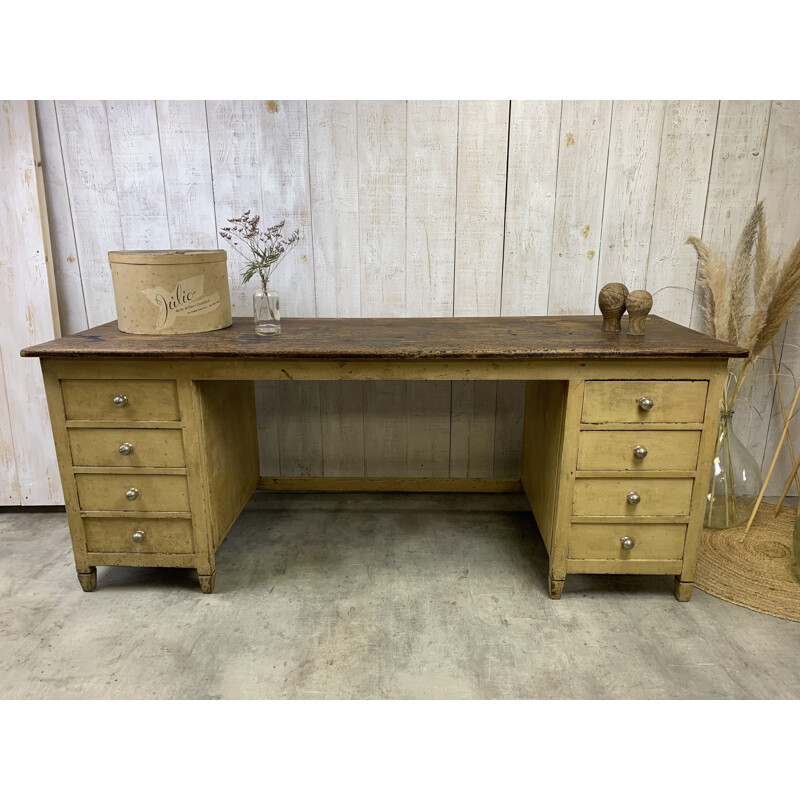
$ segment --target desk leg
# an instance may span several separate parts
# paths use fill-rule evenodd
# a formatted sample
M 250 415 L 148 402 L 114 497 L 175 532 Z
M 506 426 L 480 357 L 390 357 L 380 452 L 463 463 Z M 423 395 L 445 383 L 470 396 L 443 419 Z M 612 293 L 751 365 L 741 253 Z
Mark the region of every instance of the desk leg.
M 84 592 L 92 592 L 96 589 L 97 579 L 97 572 L 96 567 L 90 567 L 88 572 L 77 572 L 77 577 Z
M 549 578 L 549 587 L 550 599 L 557 600 L 561 598 L 564 586 L 565 580 L 560 580 L 554 579 L 551 574 Z
M 198 574 L 201 591 L 205 594 L 213 594 L 215 583 L 215 572 L 207 575 Z
M 674 594 L 678 601 L 689 601 L 694 587 L 694 583 L 680 580 L 679 576 L 676 576 L 674 583 Z

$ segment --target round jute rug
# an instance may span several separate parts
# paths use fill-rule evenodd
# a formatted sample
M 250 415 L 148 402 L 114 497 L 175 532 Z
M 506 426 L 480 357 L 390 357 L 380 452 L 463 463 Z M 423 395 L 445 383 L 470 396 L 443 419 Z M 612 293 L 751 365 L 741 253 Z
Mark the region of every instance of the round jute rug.
M 695 581 L 697 588 L 726 601 L 769 615 L 800 622 L 800 574 L 792 556 L 793 528 L 797 509 L 784 507 L 778 516 L 774 517 L 775 505 L 762 502 L 749 533 L 744 534 L 745 526 L 724 530 L 716 530 L 704 528 Z

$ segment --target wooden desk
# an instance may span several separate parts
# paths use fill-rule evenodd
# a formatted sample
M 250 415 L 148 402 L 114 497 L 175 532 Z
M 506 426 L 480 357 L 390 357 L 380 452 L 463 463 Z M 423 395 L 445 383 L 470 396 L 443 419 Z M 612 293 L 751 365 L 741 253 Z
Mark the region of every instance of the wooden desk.
M 232 327 L 210 333 L 168 336 L 126 335 L 112 323 L 22 351 L 41 360 L 79 581 L 86 592 L 96 588 L 96 565 L 196 567 L 204 593 L 214 591 L 215 552 L 257 485 L 272 485 L 259 475 L 253 380 L 524 380 L 527 384 L 521 481 L 548 551 L 551 597 L 559 598 L 568 573 L 674 574 L 676 597 L 690 599 L 727 358 L 745 356 L 747 351 L 654 317 L 644 338 L 602 332 L 600 317 L 285 320 L 279 338 L 257 337 L 250 319 L 236 319 Z M 403 483 L 336 478 L 332 488 L 403 488 Z M 404 488 L 441 490 L 441 479 L 412 479 Z M 469 488 L 455 481 L 449 488 Z

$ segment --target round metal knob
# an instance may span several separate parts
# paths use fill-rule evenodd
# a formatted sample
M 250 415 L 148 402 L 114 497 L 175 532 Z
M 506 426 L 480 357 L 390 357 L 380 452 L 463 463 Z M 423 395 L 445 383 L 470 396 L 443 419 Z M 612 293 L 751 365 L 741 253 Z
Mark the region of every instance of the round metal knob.
M 136 530 L 132 536 L 132 540 L 137 543 L 142 543 L 145 539 L 145 532 L 141 530 Z
M 636 505 L 636 504 L 640 503 L 641 499 L 640 495 L 636 492 L 632 491 L 627 494 L 627 502 L 632 505 Z
M 628 536 L 623 536 L 620 541 L 622 548 L 626 550 L 631 550 L 635 547 L 635 542 L 632 538 Z
M 128 400 L 127 396 L 123 395 L 118 395 L 113 398 L 113 403 L 116 407 L 120 408 L 125 406 L 128 404 Z
M 638 445 L 633 448 L 633 454 L 636 458 L 643 459 L 647 456 L 648 452 L 644 446 Z
M 127 500 L 132 501 L 138 498 L 139 494 L 138 489 L 132 487 L 124 493 Z
M 125 442 L 119 446 L 119 453 L 124 456 L 130 455 L 134 451 L 134 446 L 130 443 Z
M 652 399 L 648 397 L 644 396 L 637 400 L 637 403 L 642 411 L 649 411 L 654 407 L 654 403 Z

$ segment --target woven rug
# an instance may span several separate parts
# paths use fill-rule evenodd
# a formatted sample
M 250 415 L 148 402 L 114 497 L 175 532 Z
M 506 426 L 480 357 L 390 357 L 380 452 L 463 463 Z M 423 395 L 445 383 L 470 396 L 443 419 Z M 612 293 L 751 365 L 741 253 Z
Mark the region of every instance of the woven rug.
M 784 507 L 778 516 L 774 517 L 775 505 L 762 502 L 749 533 L 744 533 L 745 526 L 724 530 L 716 530 L 704 528 L 695 581 L 698 588 L 714 596 L 749 609 L 784 619 L 800 622 L 800 574 L 792 556 L 793 528 L 797 509 Z

